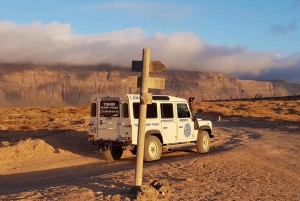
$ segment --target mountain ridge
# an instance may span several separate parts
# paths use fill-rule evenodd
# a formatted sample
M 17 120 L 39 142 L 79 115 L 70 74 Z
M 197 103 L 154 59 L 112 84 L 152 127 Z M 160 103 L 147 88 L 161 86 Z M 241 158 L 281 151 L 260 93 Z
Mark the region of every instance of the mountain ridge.
M 133 75 L 138 76 L 141 74 L 136 72 L 131 72 L 130 68 L 124 68 L 107 64 L 91 66 L 76 66 L 60 64 L 54 65 L 14 64 L 0 64 L 0 107 L 27 107 L 50 106 L 83 105 L 89 105 L 91 94 L 100 93 L 113 95 L 127 93 L 139 93 L 139 89 L 128 86 L 120 80 Z M 164 90 L 149 89 L 152 94 L 164 94 L 187 98 L 191 96 L 196 97 L 196 101 L 211 100 L 218 100 L 269 97 L 274 97 L 300 95 L 300 85 L 284 82 L 277 82 L 246 80 L 240 80 L 236 78 L 217 73 L 207 72 L 169 70 L 159 73 L 150 73 L 150 77 L 164 77 L 166 81 Z

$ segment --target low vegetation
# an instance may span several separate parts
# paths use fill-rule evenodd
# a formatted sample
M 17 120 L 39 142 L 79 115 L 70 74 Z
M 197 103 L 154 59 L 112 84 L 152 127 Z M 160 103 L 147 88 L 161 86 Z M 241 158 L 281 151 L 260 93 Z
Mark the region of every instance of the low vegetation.
M 89 114 L 89 106 L 83 106 L 73 107 L 69 106 L 67 107 L 35 107 L 13 108 L 0 108 L 0 130 L 60 130 L 75 129 L 79 131 L 85 130 L 87 129 Z
M 272 121 L 279 120 L 283 121 L 300 122 L 300 100 L 261 100 L 257 101 L 230 101 L 208 102 L 196 102 L 195 107 L 196 111 L 200 112 L 209 113 L 216 113 L 222 116 L 238 116 L 260 118 L 265 118 Z
M 0 130 L 60 130 L 75 129 L 81 131 L 87 130 L 89 118 L 89 106 L 83 106 L 73 107 L 69 106 L 67 107 L 48 107 L 4 108 L 0 108 Z M 199 112 L 220 114 L 222 116 L 238 116 L 260 118 L 265 118 L 272 121 L 277 120 L 297 122 L 300 122 L 300 100 L 281 101 L 260 100 L 262 101 L 230 101 L 208 102 L 197 102 L 195 105 L 195 110 Z

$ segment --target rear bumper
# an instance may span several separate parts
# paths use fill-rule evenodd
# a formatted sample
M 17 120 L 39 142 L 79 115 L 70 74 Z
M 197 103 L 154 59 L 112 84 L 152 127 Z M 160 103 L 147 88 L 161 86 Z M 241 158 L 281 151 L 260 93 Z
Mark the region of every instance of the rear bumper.
M 89 142 L 94 145 L 96 144 L 100 146 L 124 146 L 131 145 L 132 143 L 132 141 L 128 139 L 126 140 L 119 140 L 103 139 L 90 139 L 89 137 Z

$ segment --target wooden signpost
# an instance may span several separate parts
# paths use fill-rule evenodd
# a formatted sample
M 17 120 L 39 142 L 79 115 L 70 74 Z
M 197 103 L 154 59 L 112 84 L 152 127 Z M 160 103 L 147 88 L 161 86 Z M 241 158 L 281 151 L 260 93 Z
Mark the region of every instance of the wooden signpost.
M 132 61 L 132 71 L 138 72 L 142 72 L 142 77 L 131 76 L 121 81 L 132 87 L 141 87 L 140 100 L 140 111 L 138 127 L 137 155 L 136 167 L 135 178 L 135 186 L 139 188 L 142 184 L 143 162 L 144 150 L 145 134 L 146 116 L 147 104 L 152 104 L 152 94 L 148 92 L 148 88 L 157 89 L 164 89 L 165 85 L 165 78 L 155 78 L 149 77 L 149 72 L 161 72 L 168 68 L 166 65 L 159 61 L 150 61 L 150 49 L 143 49 L 143 54 L 142 61 Z
M 158 78 L 148 77 L 148 88 L 157 89 L 164 89 L 165 85 L 165 79 L 163 78 Z M 123 80 L 121 80 L 129 86 L 132 87 L 141 87 L 142 85 L 142 77 L 133 76 L 129 76 Z

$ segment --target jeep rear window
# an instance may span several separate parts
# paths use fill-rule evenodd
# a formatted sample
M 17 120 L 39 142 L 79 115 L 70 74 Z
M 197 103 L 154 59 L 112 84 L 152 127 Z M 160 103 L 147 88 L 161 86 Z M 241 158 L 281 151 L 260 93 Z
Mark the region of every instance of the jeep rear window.
M 157 118 L 157 104 L 155 103 L 151 103 L 153 104 L 147 104 L 147 113 L 146 118 Z M 137 119 L 139 118 L 139 109 L 140 103 L 133 103 L 133 110 L 134 118 Z
M 120 105 L 119 101 L 111 100 L 104 100 L 106 101 L 101 101 L 100 104 L 100 117 L 120 117 Z
M 90 116 L 92 117 L 96 117 L 96 103 L 91 103 L 90 110 Z

